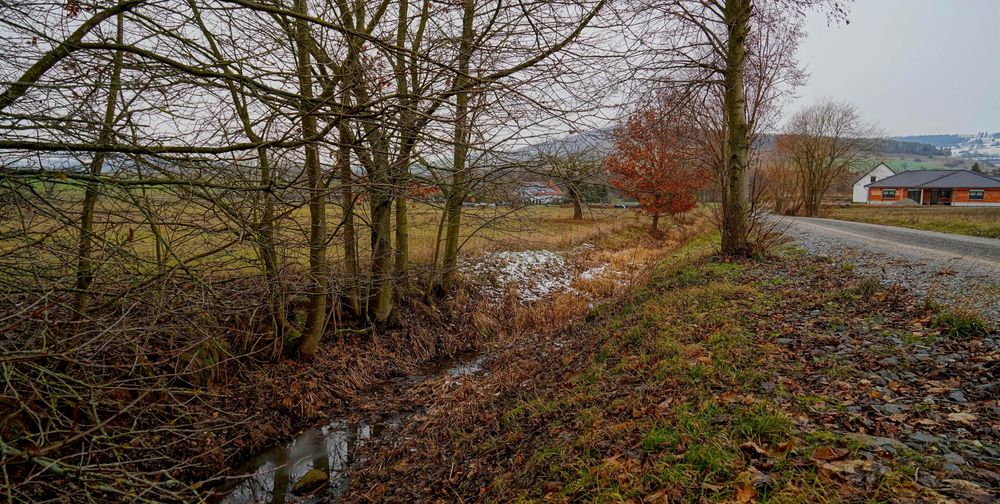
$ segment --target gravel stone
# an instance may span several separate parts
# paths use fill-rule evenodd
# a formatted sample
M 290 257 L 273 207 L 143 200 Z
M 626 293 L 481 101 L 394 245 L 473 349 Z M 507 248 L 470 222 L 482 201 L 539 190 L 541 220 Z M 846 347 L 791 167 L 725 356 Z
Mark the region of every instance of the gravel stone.
M 917 432 L 909 435 L 909 440 L 917 443 L 926 444 L 935 443 L 939 442 L 939 438 L 929 434 L 921 432 Z
M 956 389 L 949 394 L 949 399 L 955 402 L 960 403 L 967 403 L 967 400 L 962 390 Z
M 799 246 L 814 254 L 838 258 L 855 264 L 860 273 L 876 277 L 883 285 L 898 285 L 908 289 L 919 298 L 933 297 L 937 301 L 959 307 L 971 308 L 979 312 L 996 327 L 1000 325 L 1000 240 L 827 219 L 775 217 L 785 228 L 785 234 Z

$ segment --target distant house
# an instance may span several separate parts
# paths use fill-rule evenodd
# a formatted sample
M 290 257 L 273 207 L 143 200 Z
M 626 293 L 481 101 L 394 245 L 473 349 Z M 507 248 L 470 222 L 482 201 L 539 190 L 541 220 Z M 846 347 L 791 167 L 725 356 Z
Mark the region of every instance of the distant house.
M 533 181 L 522 183 L 517 192 L 523 204 L 545 204 L 558 203 L 562 201 L 564 196 L 562 191 L 556 184 L 551 181 Z
M 894 171 L 882 161 L 879 164 L 866 173 L 853 184 L 853 194 L 852 201 L 855 203 L 869 203 L 869 193 L 867 185 L 884 179 L 896 175 Z
M 924 170 L 905 172 L 867 184 L 869 204 L 897 204 L 904 203 L 926 205 L 978 206 L 1000 206 L 1000 180 L 966 170 Z

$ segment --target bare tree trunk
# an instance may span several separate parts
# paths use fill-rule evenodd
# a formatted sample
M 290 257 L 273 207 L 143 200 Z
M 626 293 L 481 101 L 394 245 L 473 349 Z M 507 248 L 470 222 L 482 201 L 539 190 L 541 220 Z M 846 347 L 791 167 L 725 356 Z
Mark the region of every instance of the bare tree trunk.
M 94 216 L 98 193 L 96 182 L 90 182 L 86 186 L 82 208 L 77 263 L 75 310 L 79 312 L 86 311 L 90 296 L 90 289 L 94 276 L 94 268 L 92 254 L 94 239 Z M 121 86 L 121 75 L 123 63 L 123 51 L 116 51 L 113 58 L 108 94 L 103 121 L 98 141 L 102 145 L 108 144 L 114 132 L 115 114 L 118 96 Z M 96 176 L 101 174 L 106 155 L 102 152 L 96 152 L 91 163 L 90 174 Z M 117 16 L 116 43 L 121 44 L 123 39 L 124 25 L 123 16 L 120 12 Z
M 284 336 L 286 327 L 284 290 L 277 275 L 280 267 L 275 246 L 274 189 L 274 184 L 267 147 L 258 147 L 257 152 L 258 166 L 260 173 L 260 186 L 265 188 L 259 219 L 253 230 L 255 243 L 261 260 L 263 274 L 266 280 L 269 293 L 268 307 L 271 326 L 277 336 Z M 255 131 L 246 102 L 246 96 L 235 82 L 227 79 L 226 84 L 235 111 L 245 134 L 250 141 L 258 143 L 264 139 Z M 195 20 L 202 32 L 214 56 L 220 61 L 227 61 L 211 31 L 203 22 L 200 9 L 194 0 L 188 1 Z M 228 64 L 221 67 L 226 76 L 236 76 Z M 154 229 L 154 235 L 159 236 Z M 159 247 L 157 251 L 159 257 Z
M 468 112 L 469 94 L 466 88 L 469 82 L 470 61 L 474 43 L 473 22 L 475 5 L 473 0 L 464 0 L 463 31 L 458 58 L 458 74 L 455 81 L 459 90 L 456 96 L 456 110 L 454 143 L 453 176 L 445 211 L 447 215 L 445 246 L 443 260 L 442 288 L 447 292 L 453 288 L 457 279 L 457 265 L 459 236 L 461 225 L 461 212 L 466 193 L 465 182 L 469 135 L 469 123 Z
M 359 283 L 359 271 L 356 233 L 354 223 L 354 192 L 352 188 L 353 175 L 351 171 L 349 137 L 347 130 L 348 125 L 342 121 L 340 128 L 338 156 L 337 160 L 341 187 L 341 198 L 343 210 L 344 272 L 346 279 L 345 291 L 342 302 L 345 308 L 355 317 L 361 315 Z
M 578 188 L 573 185 L 569 185 L 568 187 L 572 200 L 574 208 L 573 220 L 582 220 L 584 215 L 583 210 L 583 206 L 582 197 Z
M 396 241 L 395 258 L 395 271 L 400 277 L 404 277 L 408 268 L 409 252 L 407 204 L 406 193 L 409 176 L 409 157 L 408 153 L 412 123 L 411 101 L 407 82 L 406 63 L 406 42 L 409 0 L 399 0 L 398 5 L 397 30 L 396 45 L 398 52 L 396 56 L 395 69 L 397 84 L 397 93 L 401 102 L 399 117 L 400 126 L 399 139 L 399 158 L 396 170 L 396 185 L 399 192 L 396 197 L 395 206 L 395 237 Z
M 654 213 L 652 217 L 651 230 L 651 234 L 655 236 L 658 232 L 658 227 L 660 216 L 659 212 L 655 214 Z
M 731 256 L 745 256 L 751 253 L 749 242 L 749 179 L 748 175 L 749 153 L 749 131 L 746 115 L 746 99 L 744 87 L 744 76 L 748 27 L 752 6 L 751 0 L 726 0 L 724 14 L 728 32 L 724 82 L 724 104 L 726 120 L 727 152 L 725 172 L 725 204 L 723 210 L 722 243 L 722 253 Z
M 302 17 L 295 20 L 297 62 L 301 101 L 300 109 L 303 137 L 305 141 L 305 170 L 308 183 L 309 210 L 310 216 L 309 260 L 310 286 L 306 325 L 298 344 L 299 355 L 304 359 L 311 359 L 317 349 L 325 328 L 328 284 L 326 253 L 326 227 L 324 183 L 320 164 L 318 147 L 316 143 L 317 131 L 317 121 L 314 110 L 310 53 L 311 40 L 308 21 Z M 308 0 L 295 0 L 295 12 L 303 16 L 308 16 Z
M 395 255 L 395 270 L 397 274 L 401 276 L 405 275 L 408 268 L 409 255 L 407 201 L 405 198 L 399 197 L 395 200 L 395 236 L 396 240 Z
M 383 327 L 389 323 L 393 308 L 392 264 L 393 252 L 390 240 L 392 229 L 392 198 L 386 189 L 371 192 L 372 271 L 373 290 L 370 302 L 369 310 L 377 327 Z M 390 182 L 389 177 L 385 177 L 381 184 Z

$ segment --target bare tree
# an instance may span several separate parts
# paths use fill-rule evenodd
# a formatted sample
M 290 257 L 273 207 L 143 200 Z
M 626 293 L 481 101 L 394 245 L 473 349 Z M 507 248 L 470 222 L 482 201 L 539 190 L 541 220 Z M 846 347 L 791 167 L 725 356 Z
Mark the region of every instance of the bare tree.
M 663 43 L 650 46 L 663 54 L 656 58 L 654 78 L 691 88 L 702 88 L 705 103 L 711 104 L 713 110 L 706 111 L 718 143 L 714 150 L 719 162 L 718 179 L 722 199 L 720 225 L 722 240 L 721 252 L 726 255 L 745 256 L 754 254 L 751 238 L 755 200 L 751 179 L 755 130 L 762 126 L 761 113 L 766 110 L 772 113 L 782 87 L 793 84 L 788 78 L 798 72 L 793 53 L 802 35 L 800 26 L 805 12 L 813 8 L 827 6 L 832 17 L 841 17 L 845 13 L 841 2 L 834 0 L 675 0 L 654 1 L 638 1 L 648 11 L 662 14 L 661 28 Z M 780 46 L 781 53 L 772 52 Z
M 784 133 L 776 141 L 776 155 L 786 160 L 794 170 L 805 213 L 809 216 L 818 216 L 822 200 L 832 184 L 852 169 L 861 166 L 870 160 L 871 153 L 879 141 L 875 138 L 878 134 L 876 127 L 865 120 L 859 110 L 849 103 L 827 100 L 805 108 L 797 113 L 789 120 Z
M 574 209 L 573 220 L 580 220 L 584 219 L 584 209 L 587 199 L 592 199 L 592 193 L 602 189 L 606 191 L 606 171 L 602 162 L 602 153 L 594 146 L 574 151 L 563 146 L 549 149 L 544 149 L 539 152 L 541 174 L 550 177 L 566 188 Z

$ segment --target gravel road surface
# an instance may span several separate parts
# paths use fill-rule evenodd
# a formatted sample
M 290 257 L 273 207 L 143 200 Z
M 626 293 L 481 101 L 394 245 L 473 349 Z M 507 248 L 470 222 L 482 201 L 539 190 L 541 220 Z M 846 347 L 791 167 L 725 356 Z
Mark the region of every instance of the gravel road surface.
M 938 301 L 979 311 L 995 325 L 1000 326 L 1000 240 L 974 237 L 888 226 L 825 219 L 781 217 L 781 227 L 796 244 L 813 253 L 844 259 L 857 265 L 862 273 L 875 276 L 885 284 L 900 284 L 922 297 L 929 296 Z

